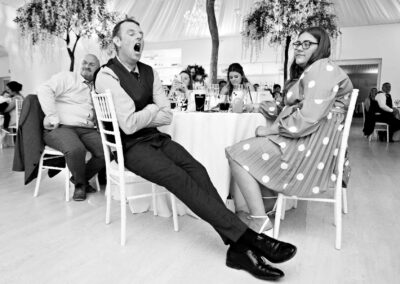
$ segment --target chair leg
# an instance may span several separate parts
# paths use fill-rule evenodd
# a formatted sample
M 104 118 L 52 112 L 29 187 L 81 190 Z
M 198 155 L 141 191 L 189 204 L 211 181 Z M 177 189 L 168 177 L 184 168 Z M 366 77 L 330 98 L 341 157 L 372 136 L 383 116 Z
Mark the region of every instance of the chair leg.
M 107 182 L 105 191 L 106 197 L 106 216 L 105 223 L 108 224 L 110 223 L 110 219 L 111 203 L 111 181 L 107 175 Z
M 155 216 L 158 215 L 158 211 L 156 199 L 156 185 L 153 183 L 151 184 L 152 188 L 152 199 L 153 209 L 153 213 Z
M 298 201 L 296 198 L 294 201 L 293 208 L 295 208 L 296 209 L 298 205 Z
M 99 180 L 98 179 L 98 175 L 97 173 L 95 177 L 95 182 L 98 193 L 101 189 L 100 188 Z
M 387 135 L 387 143 L 389 143 L 389 126 L 387 126 L 387 131 L 386 129 Z
M 179 227 L 178 220 L 176 204 L 176 200 L 175 196 L 171 193 L 169 193 L 171 202 L 172 212 L 173 219 L 174 231 L 179 231 Z
M 277 208 L 276 212 L 274 228 L 273 232 L 274 238 L 278 238 L 279 234 L 280 223 L 282 211 L 283 205 L 283 201 L 284 197 L 283 194 L 279 193 L 278 195 L 277 204 Z
M 119 191 L 121 192 L 120 194 L 121 216 L 121 245 L 124 246 L 125 246 L 126 242 L 126 207 L 127 199 L 126 201 L 125 182 L 123 181 L 121 181 L 120 186 L 121 190 Z
M 42 154 L 40 158 L 38 172 L 35 188 L 34 195 L 34 197 L 36 197 L 38 196 L 40 184 L 42 175 L 43 167 L 43 162 L 44 154 Z
M 348 213 L 347 195 L 347 188 L 342 188 L 342 192 L 343 208 L 343 213 L 346 214 Z
M 68 203 L 70 200 L 70 172 L 68 167 L 66 165 L 65 169 L 66 173 L 65 174 L 65 198 Z
M 342 224 L 342 190 L 340 189 L 335 191 L 335 219 L 336 231 L 336 235 L 335 248 L 339 250 L 341 249 L 341 244 Z
M 284 198 L 282 204 L 281 220 L 284 220 L 286 211 L 286 198 Z

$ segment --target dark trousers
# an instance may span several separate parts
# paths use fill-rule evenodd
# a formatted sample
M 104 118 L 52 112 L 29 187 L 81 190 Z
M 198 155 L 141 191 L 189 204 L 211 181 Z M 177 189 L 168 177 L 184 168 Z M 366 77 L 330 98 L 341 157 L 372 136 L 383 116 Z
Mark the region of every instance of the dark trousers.
M 46 145 L 62 152 L 65 156 L 67 165 L 73 176 L 75 185 L 84 185 L 88 184 L 88 180 L 105 167 L 105 161 L 100 134 L 95 129 L 61 125 L 61 126 L 51 131 L 45 130 L 43 137 Z M 91 159 L 86 164 L 85 160 L 86 156 L 88 150 L 92 155 Z
M 164 187 L 176 196 L 201 218 L 213 226 L 220 235 L 226 244 L 236 242 L 248 227 L 238 219 L 236 215 L 227 209 L 225 205 L 211 181 L 205 168 L 186 151 L 182 146 L 175 142 L 165 135 L 160 134 L 148 140 L 139 142 L 128 149 L 124 151 L 125 164 L 126 168 L 138 175 L 152 182 Z
M 1 113 L 4 117 L 4 121 L 3 126 L 4 129 L 8 129 L 9 124 L 10 122 L 10 118 L 11 118 L 9 113 L 8 112 L 4 112 L 4 110 L 8 107 L 8 103 L 4 102 L 6 103 L 1 103 L 0 106 L 0 115 Z
M 375 121 L 378 122 L 383 122 L 389 124 L 389 139 L 392 140 L 393 133 L 400 129 L 400 120 L 396 119 L 396 117 L 392 114 L 394 113 L 385 113 L 387 112 L 380 114 L 375 116 Z

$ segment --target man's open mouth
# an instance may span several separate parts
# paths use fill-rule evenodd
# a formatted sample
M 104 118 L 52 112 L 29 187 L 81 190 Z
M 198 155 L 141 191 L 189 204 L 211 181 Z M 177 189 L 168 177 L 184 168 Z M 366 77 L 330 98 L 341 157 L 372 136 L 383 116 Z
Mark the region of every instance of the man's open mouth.
M 140 52 L 141 48 L 141 43 L 136 43 L 134 46 L 134 51 L 139 52 Z

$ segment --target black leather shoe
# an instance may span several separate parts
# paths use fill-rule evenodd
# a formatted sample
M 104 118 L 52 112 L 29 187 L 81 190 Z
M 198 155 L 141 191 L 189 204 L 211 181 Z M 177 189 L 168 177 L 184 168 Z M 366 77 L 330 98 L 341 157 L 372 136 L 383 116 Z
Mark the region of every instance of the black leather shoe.
M 89 184 L 87 184 L 85 188 L 87 194 L 88 193 L 94 193 L 98 191 Z
M 250 245 L 266 258 L 273 263 L 279 263 L 284 262 L 292 258 L 297 253 L 297 249 L 294 245 L 280 241 L 263 234 L 258 234 L 258 235 L 254 242 Z
M 255 277 L 259 279 L 266 280 L 276 280 L 284 276 L 284 272 L 267 264 L 258 253 L 254 250 L 249 248 L 244 250 L 238 250 L 231 246 L 230 246 L 227 252 L 226 265 L 231 268 L 242 270 L 246 271 Z
M 75 189 L 73 196 L 73 200 L 78 201 L 84 201 L 86 198 L 86 191 L 85 186 L 76 186 Z

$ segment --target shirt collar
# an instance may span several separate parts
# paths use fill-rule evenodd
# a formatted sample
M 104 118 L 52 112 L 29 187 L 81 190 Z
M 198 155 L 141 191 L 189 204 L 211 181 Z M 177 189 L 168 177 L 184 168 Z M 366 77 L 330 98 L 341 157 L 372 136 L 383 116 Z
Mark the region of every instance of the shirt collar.
M 118 56 L 116 56 L 117 59 L 121 64 L 123 66 L 129 71 L 127 72 L 132 72 L 132 70 L 126 65 L 122 62 Z M 139 69 L 137 65 L 137 63 L 133 71 L 133 72 L 139 74 Z

